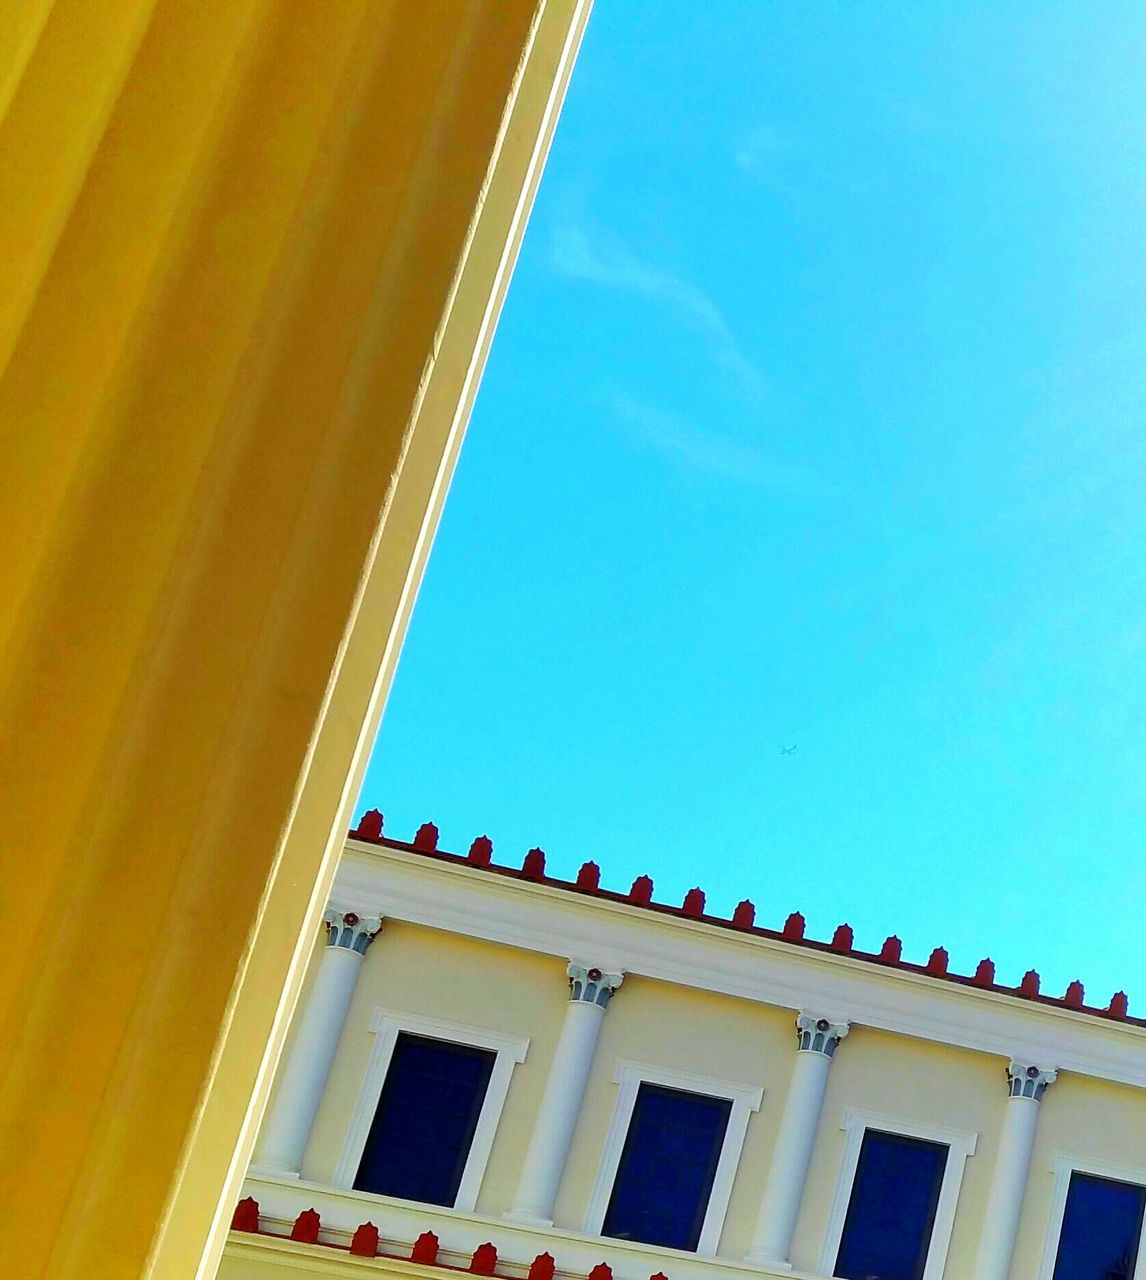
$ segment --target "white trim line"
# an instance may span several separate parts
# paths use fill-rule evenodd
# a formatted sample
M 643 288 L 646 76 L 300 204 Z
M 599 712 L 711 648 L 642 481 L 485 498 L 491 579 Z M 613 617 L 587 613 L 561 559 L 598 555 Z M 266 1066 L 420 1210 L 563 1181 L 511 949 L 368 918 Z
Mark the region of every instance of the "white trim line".
M 975 1153 L 978 1137 L 976 1133 L 848 1107 L 844 1112 L 841 1127 L 848 1134 L 817 1271 L 824 1276 L 831 1276 L 834 1271 L 864 1136 L 868 1129 L 945 1144 L 949 1149 L 934 1219 L 923 1280 L 939 1280 L 943 1277 L 966 1160 Z
M 717 1250 L 745 1137 L 750 1113 L 759 1110 L 763 1097 L 763 1088 L 620 1059 L 614 1073 L 614 1081 L 620 1086 L 604 1144 L 600 1166 L 586 1213 L 583 1233 L 600 1237 L 640 1084 L 647 1083 L 712 1097 L 730 1099 L 732 1106 L 696 1251 L 699 1256 L 714 1256 Z
M 380 1010 L 376 1009 L 368 1031 L 377 1036 L 368 1060 L 342 1150 L 332 1178 L 332 1187 L 351 1190 L 400 1031 L 495 1051 L 496 1058 L 453 1207 L 466 1213 L 474 1210 L 515 1065 L 525 1059 L 529 1041 L 524 1038 L 399 1011 Z
M 1129 1168 L 1074 1155 L 1057 1150 L 1053 1153 L 1050 1170 L 1055 1175 L 1042 1258 L 1035 1280 L 1052 1280 L 1063 1222 L 1071 1175 L 1075 1172 L 1135 1185 L 1146 1188 L 1146 1168 Z M 1146 1234 L 1145 1229 L 1140 1235 L 1134 1274 L 1138 1273 L 1138 1263 L 1143 1259 L 1143 1238 Z

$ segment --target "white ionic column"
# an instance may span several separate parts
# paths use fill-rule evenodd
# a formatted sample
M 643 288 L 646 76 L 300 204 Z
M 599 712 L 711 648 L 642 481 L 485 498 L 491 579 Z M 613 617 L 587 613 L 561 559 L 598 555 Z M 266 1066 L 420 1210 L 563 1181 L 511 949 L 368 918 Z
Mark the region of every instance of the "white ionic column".
M 802 1011 L 796 1019 L 798 1042 L 796 1060 L 766 1184 L 756 1229 L 746 1261 L 757 1265 L 784 1268 L 791 1267 L 790 1254 L 791 1244 L 821 1113 L 830 1065 L 839 1041 L 848 1034 L 849 1025 Z
M 1008 1280 L 1035 1137 L 1041 1099 L 1046 1089 L 1056 1078 L 1056 1071 L 1013 1059 L 1007 1069 L 1009 1096 L 991 1184 L 975 1273 L 975 1280 Z
M 569 964 L 570 1001 L 529 1144 L 513 1206 L 506 1217 L 537 1225 L 552 1225 L 552 1210 L 579 1114 L 606 1007 L 614 991 L 620 986 L 624 975 L 574 963 Z
M 327 935 L 315 978 L 282 1071 L 276 1096 L 263 1126 L 252 1172 L 298 1178 L 301 1162 L 341 1033 L 364 954 L 383 923 L 378 916 L 361 918 L 352 912 L 326 911 L 324 919 Z

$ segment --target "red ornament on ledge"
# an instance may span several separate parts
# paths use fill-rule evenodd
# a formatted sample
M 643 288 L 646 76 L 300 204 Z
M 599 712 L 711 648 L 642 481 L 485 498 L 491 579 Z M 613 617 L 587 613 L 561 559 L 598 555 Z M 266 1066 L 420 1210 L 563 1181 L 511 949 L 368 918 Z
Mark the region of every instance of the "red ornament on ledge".
M 311 1208 L 301 1212 L 296 1219 L 292 1228 L 290 1238 L 296 1242 L 311 1243 L 317 1243 L 320 1226 L 320 1216 L 315 1209 Z
M 800 912 L 792 912 L 786 919 L 782 932 L 782 938 L 791 941 L 803 940 L 805 933 L 805 919 Z
M 1034 998 L 1039 995 L 1040 983 L 1040 978 L 1038 972 L 1032 969 L 1025 974 L 1022 979 L 1018 990 L 1020 995 L 1029 998 Z
M 879 960 L 885 963 L 896 965 L 900 963 L 902 955 L 902 943 L 898 936 L 892 935 L 885 940 L 879 954 Z
M 435 851 L 438 846 L 439 830 L 433 822 L 426 822 L 419 827 L 414 837 L 413 847 L 421 851 Z
M 541 879 L 545 874 L 545 852 L 539 848 L 533 848 L 526 853 L 521 870 L 523 875 L 528 878 Z
M 1110 1016 L 1118 1018 L 1125 1018 L 1128 1014 L 1128 998 L 1125 992 L 1120 991 L 1115 993 L 1111 1000 L 1107 1011 Z
M 613 1280 L 613 1273 L 611 1267 L 606 1263 L 602 1262 L 593 1267 L 588 1274 L 587 1280 Z
M 740 902 L 734 910 L 732 917 L 733 925 L 740 928 L 749 929 L 753 927 L 755 919 L 755 908 L 753 903 L 747 899 Z
M 634 880 L 628 896 L 631 902 L 640 905 L 647 905 L 651 903 L 654 889 L 654 882 L 648 875 L 641 875 Z
M 497 1250 L 491 1242 L 487 1242 L 475 1248 L 469 1267 L 470 1272 L 478 1275 L 493 1276 L 498 1260 Z
M 545 1252 L 536 1256 L 531 1265 L 528 1274 L 528 1280 L 553 1280 L 555 1273 L 555 1260 L 551 1254 Z
M 253 1197 L 248 1196 L 238 1202 L 235 1209 L 231 1226 L 233 1230 L 258 1233 L 260 1229 L 259 1224 L 259 1204 Z
M 368 840 L 377 840 L 382 837 L 383 829 L 383 814 L 377 809 L 373 809 L 366 812 L 361 816 L 357 827 L 351 834 L 361 839 Z
M 706 902 L 704 891 L 697 886 L 686 892 L 682 905 L 683 914 L 695 917 L 703 916 Z
M 1069 984 L 1065 992 L 1064 1001 L 1065 1005 L 1069 1008 L 1080 1010 L 1083 1008 L 1084 1000 L 1084 988 L 1081 981 L 1075 980 Z
M 975 985 L 983 987 L 990 987 L 994 985 L 995 979 L 995 967 L 993 961 L 987 957 L 979 962 L 972 980 Z
M 945 948 L 937 947 L 932 952 L 926 966 L 926 972 L 933 975 L 940 976 L 947 974 L 949 957 Z
M 852 950 L 854 939 L 853 931 L 850 925 L 843 923 L 836 928 L 830 947 L 833 951 L 843 954 L 849 954 Z
M 575 883 L 578 889 L 590 891 L 595 891 L 599 888 L 600 878 L 600 867 L 593 861 L 587 861 L 579 869 Z
M 483 835 L 474 839 L 468 852 L 467 858 L 470 863 L 477 866 L 487 867 L 491 864 L 493 851 L 492 842 L 488 836 Z
M 432 1265 L 436 1263 L 439 1246 L 439 1239 L 433 1231 L 425 1231 L 417 1238 L 413 1245 L 411 1253 L 411 1261 L 426 1265 Z
M 355 1231 L 349 1250 L 352 1255 L 372 1257 L 377 1256 L 379 1241 L 379 1231 L 372 1223 L 367 1222 L 360 1225 Z

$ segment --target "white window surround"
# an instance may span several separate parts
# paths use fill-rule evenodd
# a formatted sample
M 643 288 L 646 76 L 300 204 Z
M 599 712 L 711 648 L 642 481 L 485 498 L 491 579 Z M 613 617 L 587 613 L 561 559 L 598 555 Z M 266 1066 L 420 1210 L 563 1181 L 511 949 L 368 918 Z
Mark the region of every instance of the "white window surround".
M 495 1051 L 496 1057 L 453 1208 L 467 1212 L 474 1210 L 515 1065 L 526 1058 L 528 1039 L 447 1021 L 427 1018 L 406 1012 L 376 1009 L 369 1030 L 376 1036 L 352 1115 L 343 1148 L 331 1182 L 335 1188 L 352 1189 L 398 1036 L 402 1032 Z
M 765 1091 L 760 1087 L 623 1060 L 618 1060 L 613 1079 L 620 1086 L 603 1147 L 601 1162 L 588 1207 L 583 1230 L 588 1235 L 600 1236 L 640 1085 L 646 1083 L 712 1097 L 730 1099 L 732 1106 L 696 1251 L 701 1256 L 715 1256 L 724 1223 L 736 1171 L 741 1155 L 750 1113 L 759 1110 Z
M 1071 1175 L 1075 1172 L 1146 1187 L 1146 1168 L 1128 1168 L 1073 1155 L 1062 1151 L 1054 1151 L 1050 1168 L 1054 1175 L 1054 1182 L 1043 1254 L 1036 1280 L 1052 1280 L 1063 1222 Z M 1140 1235 L 1138 1259 L 1142 1259 L 1144 1252 Z M 1141 1235 L 1146 1236 L 1146 1229 Z
M 945 1144 L 949 1149 L 936 1209 L 923 1280 L 939 1280 L 943 1277 L 966 1159 L 976 1152 L 978 1133 L 924 1123 L 895 1116 L 849 1108 L 844 1111 L 841 1128 L 848 1133 L 817 1271 L 824 1276 L 832 1276 L 839 1249 L 864 1135 L 868 1129 Z

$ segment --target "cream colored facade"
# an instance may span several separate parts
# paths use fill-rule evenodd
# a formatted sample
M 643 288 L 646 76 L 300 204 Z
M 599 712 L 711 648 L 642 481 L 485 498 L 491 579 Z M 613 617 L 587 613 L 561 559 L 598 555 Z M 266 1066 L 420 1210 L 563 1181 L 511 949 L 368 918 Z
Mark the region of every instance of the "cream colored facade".
M 536 1255 L 550 1253 L 560 1274 L 583 1277 L 604 1261 L 617 1279 L 783 1276 L 830 1276 L 864 1126 L 942 1141 L 950 1146 L 925 1280 L 1051 1280 L 1067 1178 L 1072 1168 L 1146 1185 L 1146 1028 L 1125 1016 L 1123 1000 L 1106 1012 L 1015 992 L 968 979 L 854 953 L 845 934 L 829 945 L 696 914 L 698 903 L 669 911 L 613 894 L 476 865 L 429 848 L 351 838 L 331 898 L 332 909 L 383 923 L 358 968 L 297 1177 L 252 1169 L 243 1191 L 260 1205 L 260 1233 L 233 1231 L 220 1274 L 226 1280 L 270 1280 L 290 1274 L 433 1273 L 408 1258 L 419 1235 L 433 1230 L 442 1247 L 437 1261 L 466 1268 L 476 1247 L 488 1241 L 498 1249 L 497 1274 L 524 1276 Z M 492 1140 L 469 1205 L 447 1210 L 350 1190 L 361 1140 L 381 1088 L 380 1039 L 402 1027 L 497 1045 L 507 1082 L 503 1103 L 481 1113 Z M 600 1212 L 623 1130 L 625 1082 L 642 1078 L 736 1098 L 712 1201 L 698 1253 L 686 1253 L 600 1236 Z M 569 962 L 624 976 L 604 1011 L 548 1226 L 511 1217 L 523 1164 L 543 1109 L 546 1084 L 567 1047 L 561 1033 L 570 1005 Z M 819 1112 L 784 1117 L 798 1106 L 796 1017 L 801 1010 L 841 1033 L 834 1056 L 816 1060 L 826 1082 Z M 755 1244 L 764 1198 L 796 1190 L 789 1265 L 761 1260 Z M 356 1227 L 369 1220 L 380 1230 L 379 1257 L 352 1257 L 346 1251 Z M 323 1226 L 317 1245 L 286 1240 L 300 1212 L 316 1208 Z M 1030 1168 L 1014 1166 L 1015 1116 L 1031 1126 Z M 792 1170 L 792 1133 L 802 1125 L 811 1144 L 805 1179 Z M 1009 1097 L 1011 1062 L 1021 1084 L 1050 1081 L 1041 1101 Z M 321 938 L 300 1007 L 304 1017 L 326 946 Z M 1009 1227 L 1004 1201 L 1017 1191 L 1017 1215 Z M 267 1116 L 286 1105 L 279 1089 Z

